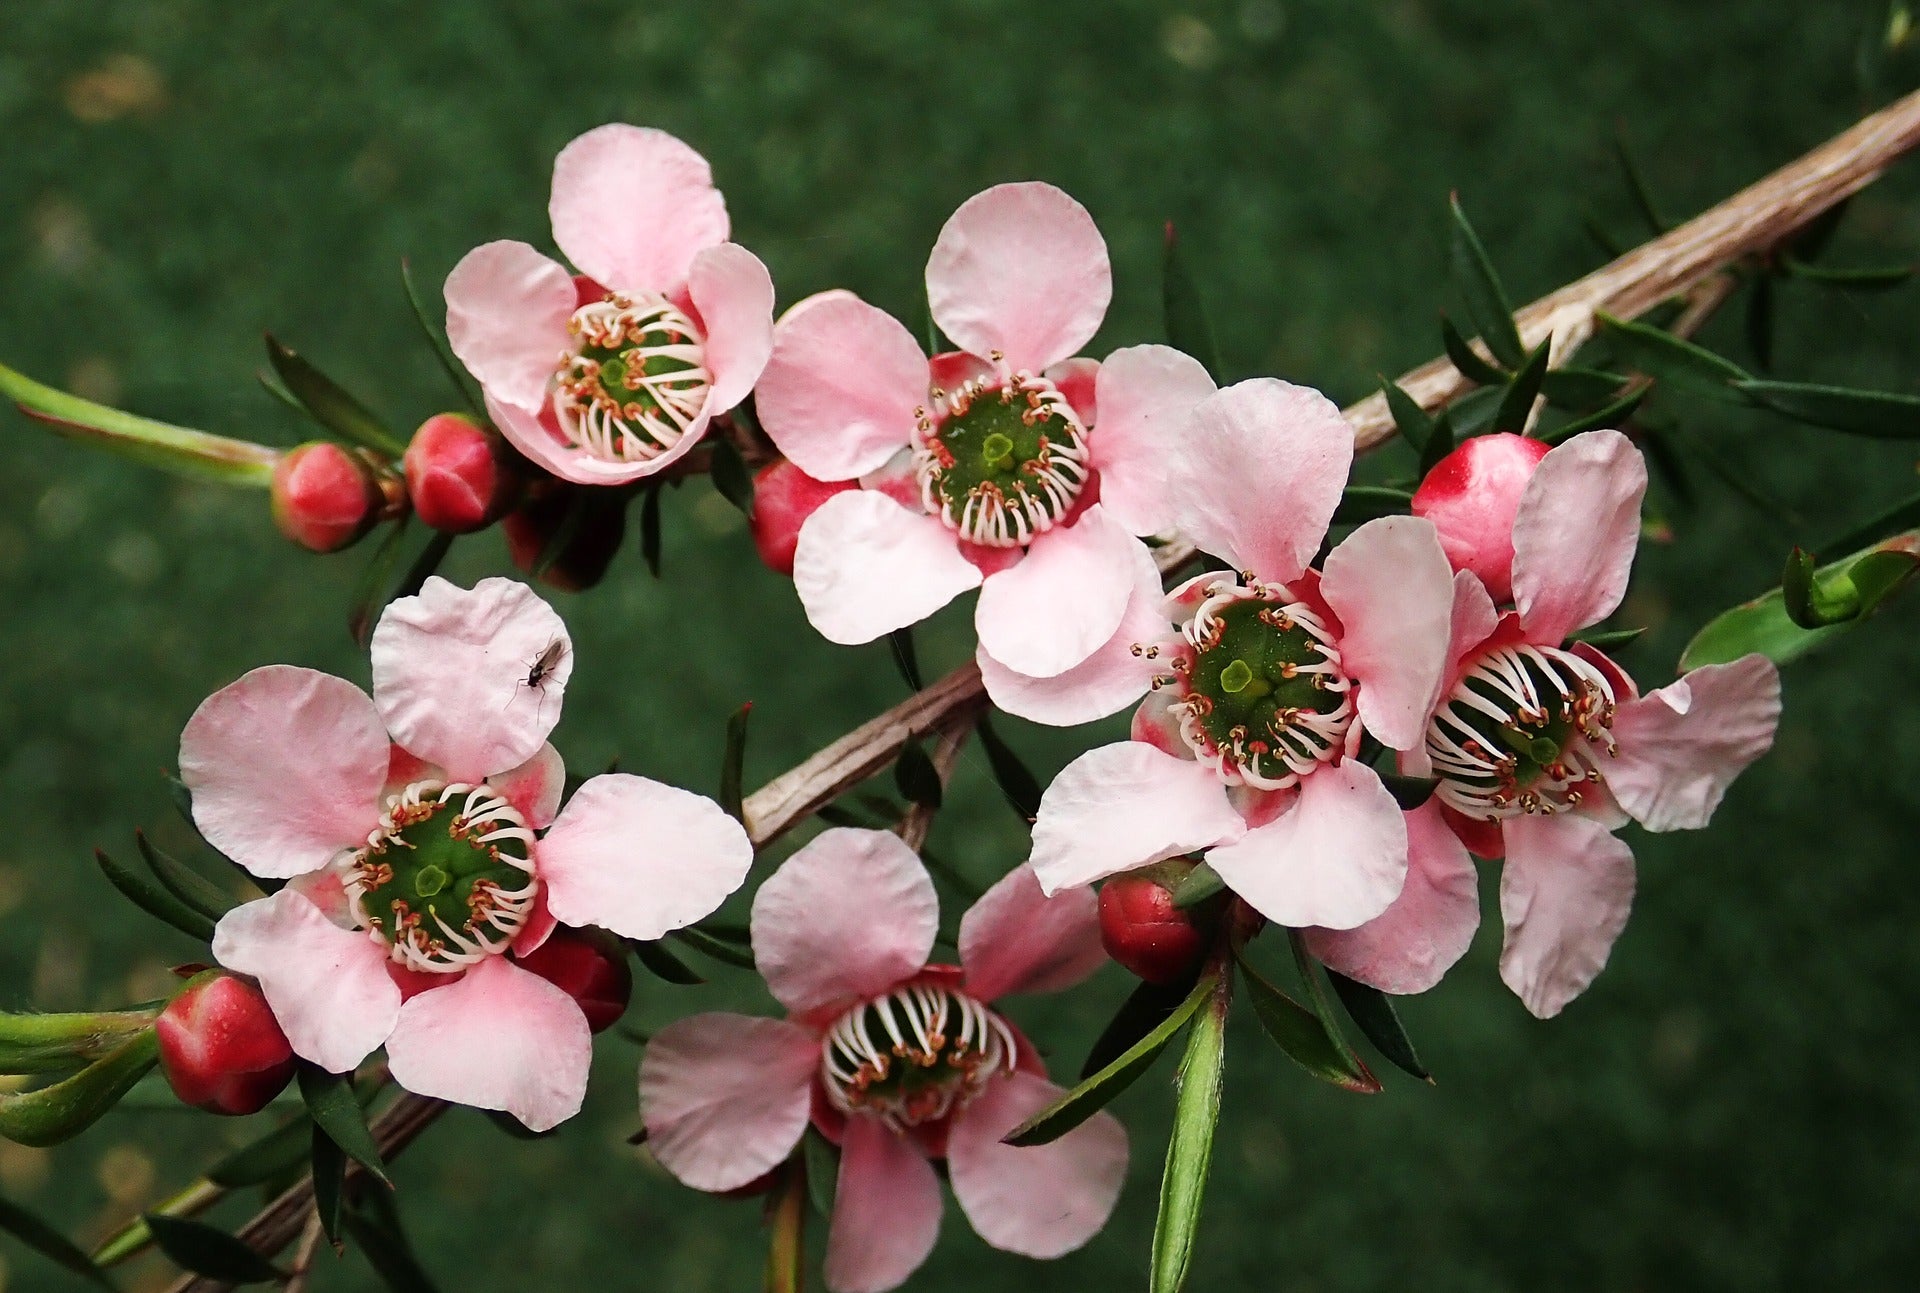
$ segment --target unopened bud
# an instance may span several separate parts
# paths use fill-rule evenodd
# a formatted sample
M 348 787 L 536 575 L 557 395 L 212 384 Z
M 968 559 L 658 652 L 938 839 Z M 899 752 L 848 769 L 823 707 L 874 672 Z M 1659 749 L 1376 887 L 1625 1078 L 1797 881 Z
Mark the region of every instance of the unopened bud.
M 840 492 L 859 487 L 855 481 L 823 482 L 811 477 L 789 461 L 779 459 L 761 470 L 754 480 L 754 508 L 751 523 L 752 536 L 763 562 L 773 571 L 790 577 L 793 573 L 795 552 L 801 526 L 827 499 Z
M 626 534 L 625 492 L 593 486 L 584 487 L 556 484 L 537 493 L 502 521 L 510 556 L 517 568 L 531 574 L 545 562 L 537 578 L 561 590 L 577 592 L 592 587 L 603 578 Z M 545 561 L 550 545 L 560 545 L 550 561 Z
M 521 966 L 566 991 L 579 1005 L 594 1033 L 598 1033 L 614 1025 L 625 1013 L 632 991 L 632 973 L 625 947 L 612 935 L 596 929 L 561 928 L 556 930 L 540 948 L 518 959 Z
M 362 455 L 327 440 L 303 444 L 285 453 L 274 467 L 271 485 L 271 510 L 277 526 L 289 539 L 314 552 L 326 553 L 343 549 L 367 534 L 381 519 L 387 502 L 377 469 Z
M 265 1107 L 284 1089 L 294 1072 L 295 1060 L 287 1039 L 257 986 L 216 969 L 197 976 L 164 1010 L 156 1022 L 161 1068 L 176 1095 L 186 1104 L 223 1115 L 249 1115 Z
M 1206 939 L 1191 911 L 1177 908 L 1172 894 L 1181 876 L 1166 863 L 1109 879 L 1100 889 L 1098 909 L 1103 946 L 1112 959 L 1146 982 L 1160 984 L 1174 983 L 1192 971 L 1204 954 Z
M 503 461 L 503 445 L 499 435 L 456 413 L 442 413 L 428 419 L 416 430 L 403 459 L 406 487 L 415 513 L 429 526 L 448 533 L 461 534 L 481 530 L 499 519 L 517 501 L 520 479 Z
M 1470 437 L 1433 467 L 1412 498 L 1411 512 L 1432 522 L 1454 569 L 1473 572 L 1498 604 L 1512 599 L 1511 568 L 1514 554 L 1512 531 L 1521 496 L 1536 467 L 1552 447 L 1540 440 L 1508 433 Z

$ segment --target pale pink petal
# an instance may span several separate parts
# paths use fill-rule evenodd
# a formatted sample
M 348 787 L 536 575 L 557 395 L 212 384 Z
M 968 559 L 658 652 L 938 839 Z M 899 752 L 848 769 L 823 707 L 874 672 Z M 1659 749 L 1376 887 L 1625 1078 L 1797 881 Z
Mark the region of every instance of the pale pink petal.
M 757 891 L 751 908 L 751 937 L 756 964 L 774 996 L 795 1015 L 847 1007 L 860 998 L 879 996 L 924 968 L 938 930 L 938 900 L 931 880 L 915 852 L 891 832 L 833 827 L 796 852 Z
M 772 355 L 756 388 L 755 407 L 764 428 L 777 447 L 807 474 L 821 480 L 848 480 L 882 468 L 913 436 L 915 410 L 928 402 L 928 361 L 910 332 L 889 314 L 842 290 L 807 298 L 788 311 L 774 328 Z
M 1208 852 L 1206 860 L 1234 892 L 1269 919 L 1290 927 L 1354 928 L 1384 912 L 1401 892 L 1408 870 L 1408 832 L 1401 810 L 1376 773 L 1360 761 L 1349 759 L 1336 766 L 1322 766 L 1300 780 L 1297 803 L 1268 824 L 1247 831 L 1238 841 Z
M 391 1073 L 396 1084 L 411 1092 L 475 1108 L 509 1113 L 534 1132 L 548 1131 L 578 1112 L 586 1092 L 592 1040 L 587 1020 L 569 993 L 499 955 L 479 961 L 455 982 L 408 998 L 386 1046 Z
M 1177 522 L 1166 499 L 1167 464 L 1180 452 L 1177 442 L 1193 409 L 1217 389 L 1203 364 L 1169 346 L 1149 344 L 1117 350 L 1102 364 L 1095 384 L 1100 418 L 1089 440 L 1094 465 L 1099 473 L 1101 504 L 1134 535 L 1149 535 L 1171 530 Z
M 1107 1223 L 1125 1183 L 1129 1141 L 1123 1126 L 1105 1111 L 1046 1145 L 1022 1148 L 1001 1144 L 1003 1135 L 1062 1096 L 1065 1091 L 1041 1077 L 1020 1071 L 997 1079 L 956 1117 L 948 1141 L 949 1176 L 956 1198 L 978 1235 L 995 1248 L 1039 1259 L 1055 1259 L 1084 1245 Z
M 942 229 L 927 265 L 926 280 L 932 317 L 943 333 L 962 349 L 984 358 L 998 350 L 1013 369 L 1037 372 L 1076 354 L 1098 329 L 1112 296 L 1111 270 L 1106 245 L 1087 210 L 1068 195 L 1048 183 L 1030 182 L 994 186 L 963 203 Z
M 848 1118 L 824 1265 L 825 1284 L 834 1293 L 884 1293 L 898 1287 L 924 1263 L 937 1241 L 943 1204 L 939 1181 L 932 1165 L 913 1143 L 872 1116 Z
M 820 1061 L 820 1042 L 804 1028 L 787 1021 L 716 1012 L 693 1015 L 669 1024 L 651 1037 L 642 1056 L 639 1077 L 640 1104 L 651 1153 L 677 1178 L 693 1188 L 717 1192 L 741 1188 L 770 1171 L 789 1156 L 809 1123 L 813 1083 Z
M 711 384 L 706 411 L 715 415 L 735 407 L 752 389 L 766 366 L 772 347 L 774 289 L 765 265 L 751 252 L 735 243 L 724 243 L 701 250 L 693 260 L 687 287 L 704 332 L 703 353 Z
M 524 243 L 498 240 L 472 250 L 455 267 L 444 284 L 448 344 L 468 369 L 494 397 L 527 410 L 540 408 L 563 353 L 571 347 L 567 324 L 576 307 L 576 286 L 565 268 Z
M 672 447 L 650 458 L 619 462 L 601 459 L 565 442 L 550 425 L 551 411 L 544 415 L 500 401 L 489 394 L 485 402 L 490 419 L 514 447 L 547 472 L 576 484 L 606 486 L 625 484 L 661 472 L 692 450 L 702 440 L 713 413 L 711 397 Z
M 1453 576 L 1453 603 L 1450 632 L 1448 684 L 1456 680 L 1454 676 L 1464 658 L 1490 637 L 1498 626 L 1500 615 L 1484 585 L 1470 572 L 1460 571 Z
M 1125 741 L 1091 750 L 1068 764 L 1045 790 L 1033 831 L 1032 867 L 1045 892 L 1054 893 L 1239 837 L 1245 829 L 1214 772 L 1196 762 L 1177 758 L 1140 741 Z
M 1097 895 L 1085 886 L 1046 897 L 1030 866 L 1021 865 L 997 882 L 963 915 L 957 936 L 967 992 L 979 1000 L 992 1001 L 1006 995 L 1062 991 L 1084 980 L 1108 961 L 1100 937 Z
M 1516 606 L 1532 640 L 1556 644 L 1573 631 L 1602 620 L 1617 607 L 1626 590 L 1641 526 L 1641 505 L 1647 485 L 1647 470 L 1641 453 L 1626 436 L 1610 429 L 1579 434 L 1551 450 L 1541 461 L 1522 494 L 1514 525 L 1513 589 Z
M 1342 494 L 1353 455 L 1353 431 L 1336 406 L 1317 390 L 1261 377 L 1229 386 L 1199 403 L 1179 435 L 1167 468 L 1167 504 L 1177 529 L 1200 548 L 1266 580 L 1284 582 L 1297 578 L 1317 552 Z
M 300 892 L 285 888 L 274 895 L 236 907 L 218 922 L 212 943 L 213 957 L 227 969 L 256 978 L 275 1017 L 296 1054 L 333 1073 L 349 1072 L 389 1038 L 401 1007 L 401 993 L 387 973 L 388 951 L 365 932 L 339 928 Z
M 533 830 L 543 830 L 552 823 L 559 809 L 566 779 L 566 770 L 563 758 L 549 742 L 519 767 L 489 776 L 488 784 L 511 803 Z
M 983 582 L 980 570 L 957 551 L 953 535 L 935 518 L 913 512 L 879 492 L 866 489 L 841 493 L 830 498 L 803 524 L 795 552 L 795 588 L 814 628 L 830 641 L 844 645 L 862 644 L 924 619 L 957 596 Z
M 706 159 L 677 138 L 658 130 L 616 123 L 602 126 L 573 139 L 556 158 L 550 207 L 554 240 L 576 268 L 613 290 L 667 293 L 685 283 L 696 254 L 728 239 L 729 225 L 724 199 L 714 185 Z
M 1602 764 L 1606 783 L 1622 807 L 1651 831 L 1704 828 L 1735 777 L 1771 748 L 1781 709 L 1779 674 L 1771 660 L 1753 653 L 1734 662 L 1695 669 L 1676 682 L 1620 706 L 1612 729 L 1619 753 Z
M 1500 906 L 1506 933 L 1499 965 L 1502 979 L 1537 1018 L 1552 1018 L 1585 989 L 1605 966 L 1611 948 L 1627 922 L 1635 887 L 1635 870 L 1631 849 L 1599 823 L 1575 814 L 1511 818 L 1503 826 L 1506 851 L 1500 886 Z
M 1096 503 L 1071 526 L 1036 536 L 1025 560 L 984 580 L 974 617 L 981 647 L 998 662 L 1032 678 L 1051 678 L 1081 663 L 1116 634 L 1134 591 L 1138 555 L 1145 547 Z
M 379 798 L 388 766 L 388 740 L 372 701 L 353 684 L 327 674 L 292 666 L 266 666 L 252 671 L 202 702 L 182 731 L 179 774 L 191 793 L 194 822 L 210 844 L 252 873 L 263 878 L 287 878 L 325 867 L 341 850 L 361 845 L 379 819 Z
M 1470 855 L 1448 826 L 1436 801 L 1432 801 L 1407 814 L 1409 870 L 1401 893 L 1383 914 L 1349 931 L 1314 928 L 1306 932 L 1306 943 L 1315 956 L 1342 975 L 1392 994 L 1411 994 L 1430 990 L 1467 951 L 1479 923 L 1477 875 Z
M 1367 521 L 1332 551 L 1325 561 L 1320 591 L 1341 622 L 1339 648 L 1343 670 L 1360 683 L 1357 710 L 1367 730 L 1392 749 L 1409 749 L 1419 744 L 1450 668 L 1448 656 L 1454 597 L 1453 573 L 1431 522 L 1405 515 Z
M 744 882 L 754 850 L 742 826 L 711 799 L 639 776 L 611 772 L 591 778 L 577 790 L 537 848 L 536 865 L 552 913 L 564 925 L 601 927 L 628 938 L 652 941 L 709 915 Z

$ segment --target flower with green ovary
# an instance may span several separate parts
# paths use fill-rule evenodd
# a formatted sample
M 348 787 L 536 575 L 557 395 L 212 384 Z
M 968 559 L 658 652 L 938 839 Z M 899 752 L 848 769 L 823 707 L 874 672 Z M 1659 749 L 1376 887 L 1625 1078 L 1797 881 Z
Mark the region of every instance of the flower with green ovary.
M 709 384 L 701 340 L 689 318 L 663 296 L 644 293 L 608 293 L 603 300 L 580 307 L 566 325 L 577 348 L 561 357 L 553 393 L 554 412 L 569 441 L 598 459 L 614 462 L 643 461 L 674 447 L 699 415 L 707 399 Z
M 1048 379 L 1020 372 L 992 382 L 974 377 L 955 392 L 933 390 L 931 407 L 916 408 L 915 469 L 925 508 L 970 542 L 999 547 L 1022 546 L 1063 520 L 1079 496 L 1090 474 L 1085 430 L 1071 406 Z
M 842 1113 L 871 1112 L 898 1129 L 942 1119 L 972 1100 L 996 1073 L 1013 1071 L 1017 1048 L 1011 1030 L 997 1014 L 963 993 L 935 984 L 910 983 L 846 1012 L 827 1030 L 821 1063 L 822 1085 L 831 1104 Z

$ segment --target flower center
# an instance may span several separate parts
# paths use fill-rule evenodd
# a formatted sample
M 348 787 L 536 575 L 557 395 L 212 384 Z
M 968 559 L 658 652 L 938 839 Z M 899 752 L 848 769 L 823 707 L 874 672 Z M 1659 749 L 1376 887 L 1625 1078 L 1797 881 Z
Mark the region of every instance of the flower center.
M 534 835 L 516 810 L 488 786 L 423 780 L 394 795 L 366 846 L 352 856 L 343 884 L 358 914 L 373 936 L 392 945 L 392 960 L 413 971 L 451 973 L 505 950 L 529 918 L 537 888 L 530 858 Z
M 972 378 L 956 391 L 932 390 L 931 405 L 917 409 L 914 467 L 925 507 L 967 541 L 995 547 L 1021 547 L 1062 520 L 1084 487 L 1090 473 L 1085 429 L 1066 399 L 1048 378 L 1010 371 L 997 379 Z
M 1017 1046 L 1010 1028 L 997 1014 L 965 994 L 938 985 L 911 983 L 848 1011 L 828 1029 L 820 1073 L 831 1104 L 844 1113 L 865 1112 L 879 1116 L 898 1130 L 944 1118 L 977 1095 L 996 1071 L 1013 1071 Z
M 552 399 L 558 423 L 572 444 L 599 460 L 620 463 L 653 459 L 679 442 L 705 405 L 710 381 L 699 334 L 689 318 L 666 298 L 652 294 L 609 293 L 604 299 L 578 308 L 567 325 L 575 347 L 560 357 Z
M 1156 687 L 1171 682 L 1181 689 L 1181 700 L 1173 706 L 1182 735 L 1201 762 L 1210 764 L 1230 785 L 1243 783 L 1264 790 L 1284 789 L 1340 751 L 1354 716 L 1351 688 L 1327 624 L 1283 585 L 1260 583 L 1248 574 L 1242 583 L 1214 584 L 1182 632 L 1192 651 L 1171 661 L 1174 678 L 1157 680 Z
M 1447 804 L 1470 818 L 1487 819 L 1563 811 L 1581 804 L 1589 784 L 1602 782 L 1595 750 L 1616 751 L 1610 730 L 1616 702 L 1609 681 L 1594 665 L 1560 648 L 1522 645 L 1498 648 L 1480 656 L 1462 677 L 1429 726 L 1425 740 L 1439 782 L 1436 792 Z

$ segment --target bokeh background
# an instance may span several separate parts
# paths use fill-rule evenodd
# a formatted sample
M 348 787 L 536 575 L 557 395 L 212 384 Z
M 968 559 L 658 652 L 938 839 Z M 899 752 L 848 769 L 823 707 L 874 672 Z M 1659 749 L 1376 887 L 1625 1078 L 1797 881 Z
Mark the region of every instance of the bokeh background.
M 1644 0 L 1595 12 L 1526 0 L 1144 0 L 929 3 L 237 3 L 232 0 L 8 0 L 0 26 L 0 359 L 42 379 L 166 419 L 286 445 L 308 434 L 254 382 L 270 327 L 407 426 L 451 400 L 408 314 L 397 272 L 403 256 L 431 286 L 471 244 L 503 236 L 544 244 L 548 167 L 569 137 L 609 119 L 669 128 L 711 158 L 741 240 L 769 262 L 783 301 L 842 285 L 915 321 L 926 249 L 956 204 L 992 182 L 1044 177 L 1088 204 L 1113 248 L 1116 299 L 1095 350 L 1160 337 L 1160 222 L 1179 219 L 1233 377 L 1273 372 L 1350 399 L 1437 351 L 1446 192 L 1457 187 L 1522 301 L 1599 263 L 1585 220 L 1640 238 L 1611 144 L 1624 133 L 1670 212 L 1691 213 L 1819 142 L 1897 86 L 1862 89 L 1856 54 L 1881 4 Z M 1913 605 L 1788 672 L 1788 712 L 1775 752 L 1736 787 L 1709 833 L 1634 840 L 1643 867 L 1636 914 L 1598 985 L 1553 1023 L 1535 1022 L 1496 981 L 1494 926 L 1442 987 L 1403 1010 L 1438 1085 L 1386 1072 L 1387 1094 L 1361 1099 L 1315 1084 L 1237 1017 L 1196 1288 L 1319 1290 L 1904 1288 L 1920 1255 L 1919 896 L 1914 877 Z M 0 1007 L 72 1008 L 149 997 L 190 946 L 116 899 L 88 858 L 95 844 L 129 853 L 136 826 L 184 848 L 161 781 L 194 704 L 253 665 L 286 660 L 366 679 L 342 616 L 365 552 L 310 558 L 272 532 L 262 496 L 171 480 L 56 440 L 9 410 L 0 420 Z M 628 552 L 591 596 L 559 596 L 579 662 L 557 743 L 577 767 L 624 766 L 712 790 L 728 711 L 755 701 L 748 779 L 756 785 L 903 694 L 883 648 L 833 649 L 810 632 L 787 585 L 758 566 L 738 515 L 699 483 L 668 494 L 663 580 Z M 451 1116 L 399 1164 L 402 1208 L 443 1290 L 754 1288 L 762 1254 L 757 1208 L 685 1192 L 623 1140 L 635 1127 L 632 1044 L 605 1037 L 587 1114 L 537 1145 L 509 1140 L 476 1115 Z M 1779 503 L 1757 509 L 1695 461 L 1696 504 L 1656 492 L 1676 541 L 1646 548 L 1625 620 L 1653 626 L 1624 661 L 1655 684 L 1712 611 L 1774 583 L 1787 544 L 1815 541 L 1914 487 L 1912 454 L 1712 406 L 1669 403 L 1683 440 L 1741 465 Z M 126 1109 L 56 1153 L 0 1145 L 0 1190 L 91 1240 L 259 1127 Z M 1142 1288 L 1170 1100 L 1168 1063 L 1121 1100 L 1137 1161 L 1113 1227 L 1087 1249 L 1049 1268 L 988 1250 L 954 1212 L 918 1289 Z M 1920 352 L 1914 292 L 1845 298 L 1790 284 L 1781 297 L 1780 371 L 1909 389 Z M 972 755 L 932 844 L 983 881 L 1021 859 L 1026 838 Z M 1920 161 L 1856 201 L 1835 259 L 1913 259 L 1920 244 Z M 1112 968 L 1074 997 L 1014 1007 L 1067 1072 L 1129 986 Z M 703 989 L 643 983 L 637 1024 L 717 1005 L 771 1008 L 748 976 L 723 970 Z M 1113 728 L 1057 733 L 1006 721 L 1002 730 L 1044 776 Z M 0 1288 L 58 1289 L 65 1276 L 1 1239 Z M 507 567 L 492 534 L 459 543 L 446 572 L 467 581 Z M 930 670 L 965 658 L 964 609 L 920 635 Z M 320 1289 L 375 1287 L 354 1255 L 320 1270 Z M 1706 336 L 1743 355 L 1737 307 Z M 154 1261 L 128 1273 L 144 1289 L 168 1277 Z

